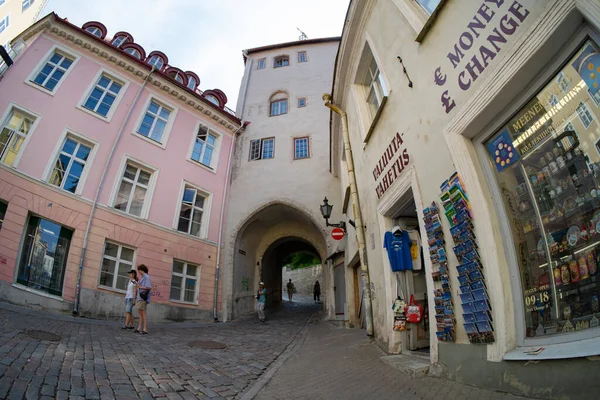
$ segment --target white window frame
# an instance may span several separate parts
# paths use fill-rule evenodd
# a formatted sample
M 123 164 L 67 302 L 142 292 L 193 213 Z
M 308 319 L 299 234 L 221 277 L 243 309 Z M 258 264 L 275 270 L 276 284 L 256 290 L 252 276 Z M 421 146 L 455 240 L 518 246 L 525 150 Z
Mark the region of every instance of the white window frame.
M 269 106 L 269 115 L 270 117 L 274 117 L 287 114 L 289 111 L 289 99 L 287 96 L 286 98 L 280 99 L 275 99 L 270 101 Z M 285 112 L 280 112 L 276 114 L 273 113 L 273 104 L 276 103 L 283 103 L 284 101 L 286 105 L 286 109 Z M 277 107 L 279 111 L 281 110 L 281 106 Z
M 0 156 L 0 163 L 7 167 L 17 168 L 24 152 L 40 121 L 42 116 L 41 115 L 30 110 L 11 101 L 5 111 L 0 120 L 0 130 L 2 130 L 9 116 L 15 108 L 22 113 L 26 114 L 30 117 L 35 119 L 29 131 L 24 140 L 12 166 L 8 166 L 2 162 Z
M 189 262 L 177 259 L 173 259 L 171 273 L 171 277 L 169 287 L 169 300 L 170 302 L 186 304 L 198 304 L 199 291 L 200 287 L 201 265 L 197 263 Z M 194 299 L 192 302 L 183 300 L 184 295 L 185 291 L 185 281 L 186 277 L 190 277 L 192 276 L 187 274 L 188 265 L 195 266 L 197 270 L 195 275 L 196 283 L 194 293 Z M 179 299 L 171 299 L 171 288 L 172 280 L 173 276 L 177 276 L 182 278 L 182 286 L 180 291 L 180 295 Z M 176 273 L 174 270 L 174 264 L 176 262 L 183 264 L 183 273 Z
M 207 101 L 208 101 L 214 105 L 218 107 L 220 107 L 219 101 L 218 101 L 217 97 L 211 94 L 209 94 L 204 97 Z M 213 100 L 214 98 L 214 102 Z
M 311 158 L 311 148 L 310 137 L 308 136 L 301 136 L 297 137 L 293 137 L 293 159 L 296 160 L 302 160 Z M 304 141 L 305 139 L 307 146 L 307 153 L 306 157 L 297 157 L 296 146 L 297 141 Z
M 120 75 L 113 72 L 105 68 L 100 68 L 88 87 L 84 92 L 76 108 L 86 113 L 102 120 L 106 122 L 110 122 L 119 106 L 119 104 L 128 88 L 130 81 L 129 81 Z M 84 105 L 88 98 L 99 81 L 99 80 L 102 75 L 106 75 L 111 79 L 115 80 L 122 85 L 121 89 L 114 101 L 106 117 L 87 108 Z
M 206 169 L 211 172 L 216 173 L 219 160 L 221 147 L 223 138 L 223 134 L 215 130 L 212 126 L 201 121 L 198 121 L 195 126 L 194 132 L 190 145 L 187 159 L 195 165 L 200 166 Z M 192 158 L 197 137 L 201 125 L 208 129 L 208 134 L 211 134 L 216 137 L 215 144 L 213 150 L 213 154 L 210 165 L 207 165 L 199 161 Z M 201 157 L 204 153 L 204 147 L 201 155 Z
M 122 45 L 125 44 L 128 39 L 129 38 L 125 35 L 119 35 L 111 41 L 111 44 L 116 47 L 118 48 Z M 114 44 L 118 41 L 119 41 L 118 44 Z
M 73 70 L 80 59 L 81 55 L 72 51 L 71 50 L 59 45 L 54 45 L 36 65 L 24 82 L 28 85 L 52 96 L 58 91 L 61 86 L 66 80 L 68 76 Z M 56 52 L 72 60 L 72 64 L 65 72 L 52 91 L 34 82 L 34 80 Z
M 201 239 L 206 239 L 208 238 L 212 204 L 213 193 L 193 183 L 186 180 L 182 180 L 182 184 L 180 186 L 180 191 L 177 200 L 177 207 L 173 223 L 173 230 L 187 237 Z M 183 202 L 183 198 L 186 187 L 188 187 L 202 193 L 205 197 L 205 201 L 202 218 L 200 234 L 199 236 L 195 236 L 189 233 L 183 232 L 178 230 L 179 220 Z
M 569 88 L 571 85 L 571 80 L 565 75 L 564 71 L 560 71 L 557 76 L 556 78 L 556 82 L 561 90 L 564 92 L 562 93 L 567 93 Z
M 585 103 L 585 102 L 581 101 L 577 107 L 576 112 L 581 122 L 585 129 L 588 129 L 591 125 L 594 120 L 594 116 L 593 115 Z M 582 117 L 580 112 L 580 108 L 582 109 L 584 114 L 587 114 L 586 117 L 589 121 L 586 125 L 586 123 Z
M 99 28 L 95 26 L 90 26 L 86 28 L 85 31 L 99 38 L 103 37 L 102 36 L 102 30 Z M 99 35 L 95 34 L 98 33 L 99 33 Z
M 24 12 L 32 6 L 35 1 L 36 0 L 22 0 L 22 10 L 20 11 Z
M 265 69 L 266 67 L 266 58 L 261 58 L 257 60 L 257 70 Z
M 146 220 L 148 218 L 159 173 L 159 169 L 135 158 L 129 155 L 125 154 L 121 162 L 118 173 L 115 178 L 111 197 L 109 203 L 110 207 L 113 211 L 133 218 Z M 152 173 L 147 188 L 146 195 L 140 216 L 136 216 L 127 212 L 115 208 L 115 205 L 122 180 L 128 163 Z M 132 189 L 130 196 L 133 194 L 134 190 Z M 131 207 L 129 203 L 128 208 Z
M 123 50 L 123 51 L 128 54 L 140 60 L 142 59 L 142 55 L 140 51 L 133 47 L 129 47 Z
M 594 103 L 596 107 L 600 107 L 600 90 L 595 93 L 595 95 L 591 93 L 591 92 L 588 87 L 587 91 L 589 96 L 592 100 Z
M 63 131 L 55 147 L 42 176 L 42 180 L 51 186 L 56 188 L 56 186 L 51 184 L 49 181 L 57 160 L 67 139 L 70 138 L 91 147 L 90 154 L 86 162 L 76 190 L 74 194 L 80 196 L 82 195 L 84 187 L 91 169 L 99 146 L 98 142 L 83 135 L 69 128 L 63 129 Z M 68 195 L 73 193 L 65 191 Z
M 557 97 L 554 93 L 551 93 L 548 100 L 548 104 L 550 108 L 551 108 L 557 104 L 559 103 L 559 101 Z
M 175 105 L 158 97 L 151 93 L 147 98 L 139 115 L 134 128 L 133 135 L 161 148 L 165 149 L 176 118 L 178 109 Z M 157 141 L 138 132 L 149 106 L 152 101 L 153 101 L 171 112 L 166 125 L 160 142 Z M 156 123 L 156 119 L 155 117 L 152 127 L 154 127 Z
M 303 108 L 307 107 L 307 98 L 305 97 L 299 97 L 297 100 L 297 107 L 299 108 Z M 301 105 L 301 101 L 305 102 L 304 103 L 304 105 Z
M 304 63 L 308 62 L 307 52 L 305 51 L 301 51 L 297 53 L 297 62 L 300 63 Z M 303 55 L 303 59 L 302 57 Z
M 0 18 L 0 25 L 4 25 L 3 26 L 2 30 L 0 30 L 0 34 L 2 34 L 10 25 L 10 13 L 8 13 L 2 18 Z
M 156 54 L 155 54 L 151 56 L 147 63 L 148 65 L 156 67 L 159 71 L 160 70 L 164 67 L 165 63 L 162 57 Z M 153 62 L 153 59 L 159 60 L 160 62 L 160 66 L 157 65 L 157 62 Z
M 192 76 L 188 76 L 188 81 L 187 85 L 188 89 L 193 90 L 197 87 L 198 83 L 196 82 L 196 78 Z
M 404 16 L 410 25 L 416 33 L 415 41 L 419 42 L 423 39 L 432 24 L 430 20 L 432 16 L 421 6 L 417 0 L 392 0 L 396 6 Z M 448 0 L 441 0 L 436 9 L 438 9 Z
M 133 246 L 106 239 L 103 244 L 102 255 L 99 268 L 97 283 L 97 287 L 126 294 L 127 290 L 119 289 L 116 286 L 118 275 L 118 268 L 121 263 L 121 259 L 120 259 L 123 247 L 133 250 L 133 258 L 131 262 L 131 269 L 135 269 L 137 254 L 137 248 Z M 105 257 L 116 262 L 115 266 L 115 270 L 113 273 L 113 282 L 111 286 L 101 285 L 100 281 L 102 274 L 102 264 Z M 110 256 L 105 256 L 106 243 L 108 242 L 118 247 L 117 254 L 117 258 Z M 123 261 L 124 264 L 130 264 L 130 261 Z
M 276 68 L 280 68 L 290 66 L 290 57 L 287 55 L 281 55 L 273 58 L 273 67 Z M 287 64 L 285 65 L 277 65 L 278 61 L 283 59 L 287 59 Z
M 275 157 L 275 137 L 268 137 L 264 138 L 254 139 L 250 141 L 249 150 L 249 161 L 267 160 L 276 158 Z M 272 141 L 273 145 L 273 153 L 272 157 L 266 158 L 264 156 L 264 143 L 267 141 Z M 258 141 L 259 143 L 259 156 L 254 158 L 253 159 L 252 152 L 252 144 Z

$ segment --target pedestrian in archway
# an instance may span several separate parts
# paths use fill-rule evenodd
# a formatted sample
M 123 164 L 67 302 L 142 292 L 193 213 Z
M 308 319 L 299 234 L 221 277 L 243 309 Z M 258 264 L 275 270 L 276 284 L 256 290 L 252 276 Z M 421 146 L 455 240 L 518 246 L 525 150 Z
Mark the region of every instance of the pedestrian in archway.
M 290 278 L 288 283 L 287 284 L 288 301 L 292 302 L 293 294 L 295 293 L 296 289 L 295 290 L 295 285 L 293 284 L 291 279 Z
M 314 286 L 313 292 L 314 294 L 314 299 L 315 303 L 321 302 L 320 301 L 320 296 L 321 292 L 320 285 L 319 281 L 317 280 Z
M 266 300 L 266 291 L 265 286 L 263 282 L 260 282 L 259 287 L 256 298 L 257 298 L 257 311 L 259 319 L 261 322 L 265 322 L 266 318 L 265 317 L 264 309 Z
M 138 284 L 137 303 L 139 318 L 139 323 L 138 328 L 133 332 L 135 333 L 148 334 L 147 327 L 147 305 L 150 300 L 151 282 L 150 277 L 148 273 L 148 269 L 143 263 L 137 267 L 138 274 L 141 275 Z

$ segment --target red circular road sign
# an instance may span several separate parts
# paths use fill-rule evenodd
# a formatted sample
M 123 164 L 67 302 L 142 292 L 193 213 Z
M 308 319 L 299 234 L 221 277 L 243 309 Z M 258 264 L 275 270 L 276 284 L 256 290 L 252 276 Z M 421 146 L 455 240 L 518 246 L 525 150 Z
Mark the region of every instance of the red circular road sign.
M 343 229 L 339 228 L 334 228 L 331 233 L 332 238 L 336 240 L 340 240 L 343 238 L 345 234 Z

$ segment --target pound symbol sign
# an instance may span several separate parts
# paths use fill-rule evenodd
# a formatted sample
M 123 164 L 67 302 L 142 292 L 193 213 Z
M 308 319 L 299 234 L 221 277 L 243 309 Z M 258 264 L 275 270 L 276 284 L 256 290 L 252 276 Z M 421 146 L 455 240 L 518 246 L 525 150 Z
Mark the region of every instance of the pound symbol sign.
M 449 95 L 448 89 L 442 93 L 441 100 L 442 105 L 445 107 L 445 112 L 448 113 L 456 106 L 455 102 Z

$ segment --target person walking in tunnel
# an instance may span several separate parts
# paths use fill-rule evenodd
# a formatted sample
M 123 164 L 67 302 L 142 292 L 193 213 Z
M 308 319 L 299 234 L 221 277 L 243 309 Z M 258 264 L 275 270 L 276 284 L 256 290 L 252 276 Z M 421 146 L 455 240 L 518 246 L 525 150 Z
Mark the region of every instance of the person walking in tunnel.
M 293 301 L 292 299 L 296 289 L 295 290 L 295 285 L 293 284 L 291 279 L 290 278 L 288 284 L 287 282 L 287 287 L 288 299 L 291 303 Z
M 320 284 L 318 280 L 315 283 L 313 291 L 314 295 L 314 299 L 315 303 L 321 302 L 320 301 L 320 295 L 321 293 Z
M 265 317 L 264 309 L 266 301 L 266 291 L 265 287 L 264 282 L 260 282 L 259 287 L 256 298 L 257 298 L 257 311 L 259 319 L 261 322 L 265 322 L 266 318 Z

